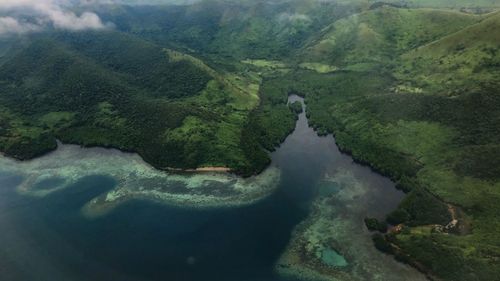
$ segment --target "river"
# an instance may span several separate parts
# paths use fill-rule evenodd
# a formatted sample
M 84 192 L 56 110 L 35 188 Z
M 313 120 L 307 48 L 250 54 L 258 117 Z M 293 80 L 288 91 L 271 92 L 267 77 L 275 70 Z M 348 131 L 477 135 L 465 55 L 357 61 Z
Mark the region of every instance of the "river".
M 155 171 L 135 155 L 107 149 L 88 149 L 62 144 L 57 151 L 35 160 L 20 162 L 0 157 L 0 280 L 66 281 L 71 280 L 122 281 L 157 280 L 180 281 L 274 281 L 315 280 L 421 280 L 426 279 L 415 270 L 377 251 L 371 243 L 370 234 L 362 222 L 366 216 L 382 218 L 397 206 L 405 195 L 395 189 L 391 181 L 354 162 L 349 156 L 339 152 L 332 136 L 320 137 L 308 126 L 306 115 L 301 113 L 295 130 L 272 155 L 273 164 L 266 176 L 246 181 L 232 176 L 208 175 L 176 175 Z M 291 96 L 290 101 L 303 101 L 299 96 Z M 148 185 L 160 186 L 150 190 Z

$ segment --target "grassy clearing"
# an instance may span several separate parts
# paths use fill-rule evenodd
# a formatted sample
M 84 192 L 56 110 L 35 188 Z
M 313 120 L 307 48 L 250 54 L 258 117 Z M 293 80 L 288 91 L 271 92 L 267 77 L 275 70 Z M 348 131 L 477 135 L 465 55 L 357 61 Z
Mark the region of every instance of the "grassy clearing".
M 215 80 L 231 91 L 231 99 L 230 104 L 239 110 L 251 110 L 257 106 L 259 99 L 259 95 L 258 95 L 261 78 L 251 73 L 240 74 L 230 73 L 225 73 L 221 74 L 206 64 L 201 60 L 190 55 L 169 49 L 165 49 L 170 61 L 174 62 L 187 61 L 195 65 L 205 72 L 210 74 Z M 207 91 L 215 92 L 213 86 L 208 85 Z
M 315 71 L 319 73 L 329 73 L 337 71 L 338 69 L 337 67 L 330 65 L 318 63 L 308 63 L 307 62 L 299 64 L 299 67 L 304 69 L 311 70 Z
M 244 59 L 246 60 L 242 60 L 242 63 L 251 65 L 262 68 L 277 69 L 287 68 L 287 65 L 284 63 L 280 61 L 267 60 L 261 59 Z

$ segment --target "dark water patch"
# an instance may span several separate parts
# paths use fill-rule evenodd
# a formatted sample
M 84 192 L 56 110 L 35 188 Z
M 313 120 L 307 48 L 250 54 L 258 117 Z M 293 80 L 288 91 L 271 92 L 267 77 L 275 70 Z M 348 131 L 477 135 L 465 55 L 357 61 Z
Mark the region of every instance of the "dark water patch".
M 107 176 L 97 176 L 85 177 L 74 184 L 42 198 L 35 198 L 19 195 L 14 189 L 23 180 L 18 177 L 0 173 L 0 261 L 0 276 L 8 276 L 7 280 L 36 280 L 65 281 L 69 280 L 172 281 L 293 281 L 275 276 L 274 265 L 289 243 L 294 228 L 307 217 L 311 203 L 318 195 L 328 196 L 339 192 L 343 187 L 335 182 L 326 180 L 329 172 L 341 169 L 349 170 L 357 180 L 371 184 L 372 191 L 366 204 L 366 213 L 371 217 L 381 217 L 394 208 L 402 197 L 402 193 L 395 191 L 393 183 L 371 171 L 354 163 L 350 157 L 340 153 L 332 137 L 320 137 L 308 126 L 305 113 L 300 113 L 295 131 L 272 156 L 274 164 L 282 170 L 279 188 L 273 195 L 253 206 L 218 210 L 189 210 L 171 207 L 148 201 L 134 200 L 121 205 L 107 215 L 94 219 L 87 219 L 81 215 L 81 208 L 90 200 L 116 186 L 115 180 Z M 325 263 L 340 267 L 345 266 L 341 256 L 333 248 L 324 252 Z M 180 184 L 168 187 L 173 191 L 184 192 L 186 187 Z M 59 182 L 56 178 L 40 183 L 40 188 Z M 293 96 L 289 100 L 303 102 L 300 98 Z M 215 185 L 219 192 L 225 192 L 224 187 Z
M 115 186 L 114 180 L 108 177 L 94 176 L 84 178 L 75 184 L 52 194 L 41 200 L 33 200 L 30 205 L 20 208 L 10 217 L 12 222 L 23 222 L 22 229 L 18 228 L 7 237 L 16 241 L 16 256 L 28 242 L 15 239 L 16 233 L 20 233 L 20 237 L 29 237 L 29 243 L 36 246 L 30 249 L 41 253 L 32 255 L 22 254 L 14 259 L 32 266 L 40 280 L 48 280 L 53 273 L 39 268 L 40 255 L 45 255 L 63 272 L 67 272 L 64 278 L 50 280 L 72 280 L 80 277 L 84 280 L 116 280 L 125 276 L 131 280 L 230 280 L 277 280 L 273 273 L 273 264 L 285 247 L 292 228 L 305 213 L 297 213 L 291 201 L 280 199 L 287 197 L 286 188 L 255 206 L 231 210 L 199 211 L 179 209 L 149 202 L 135 201 L 124 204 L 108 215 L 98 219 L 88 220 L 81 216 L 80 209 L 90 199 Z M 10 280 L 33 280 L 20 274 Z M 2 253 L 0 261 L 7 260 L 12 253 Z M 23 271 L 20 266 L 10 265 L 11 271 Z M 13 242 L 0 239 L 0 247 Z M 13 192 L 9 196 L 24 198 Z

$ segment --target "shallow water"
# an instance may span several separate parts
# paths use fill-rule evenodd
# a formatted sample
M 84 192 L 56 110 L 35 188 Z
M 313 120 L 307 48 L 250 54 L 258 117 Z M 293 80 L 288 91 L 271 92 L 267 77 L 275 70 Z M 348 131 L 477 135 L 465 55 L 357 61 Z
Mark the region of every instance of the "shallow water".
M 339 271 L 335 278 L 359 280 L 391 280 L 399 276 L 407 280 L 423 280 L 422 276 L 417 272 L 376 251 L 371 244 L 369 232 L 364 228 L 362 221 L 365 216 L 382 217 L 397 206 L 403 195 L 395 189 L 391 181 L 352 161 L 350 157 L 339 152 L 332 137 L 318 137 L 307 125 L 305 114 L 301 114 L 295 131 L 272 156 L 274 170 L 267 176 L 246 181 L 229 176 L 213 175 L 192 176 L 186 175 L 171 175 L 153 170 L 135 155 L 105 149 L 83 149 L 73 146 L 62 146 L 56 153 L 26 163 L 0 158 L 0 280 L 95 280 L 244 281 L 291 281 L 310 277 L 292 270 L 284 273 L 277 268 L 284 258 L 293 254 L 294 243 L 306 233 L 320 236 L 315 242 L 317 259 Z M 108 197 L 114 197 L 122 195 L 102 212 L 102 203 Z M 321 237 L 330 236 L 329 245 L 321 245 Z M 218 193 L 207 194 L 213 186 Z M 293 95 L 290 100 L 302 100 Z M 328 216 L 314 216 L 322 212 Z

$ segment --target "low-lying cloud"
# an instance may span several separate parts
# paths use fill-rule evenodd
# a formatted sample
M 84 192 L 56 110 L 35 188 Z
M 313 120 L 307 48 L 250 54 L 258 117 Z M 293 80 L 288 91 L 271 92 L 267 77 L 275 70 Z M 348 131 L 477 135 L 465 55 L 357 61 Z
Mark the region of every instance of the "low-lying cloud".
M 0 17 L 0 35 L 5 34 L 18 34 L 42 30 L 44 28 L 51 25 L 53 28 L 76 31 L 90 29 L 103 29 L 110 25 L 102 22 L 98 15 L 89 11 L 77 14 L 69 9 L 70 3 L 66 0 L 0 0 L 0 12 L 5 15 Z M 30 17 L 30 21 L 26 21 L 26 17 Z
M 0 17 L 0 35 L 4 34 L 13 33 L 21 34 L 22 33 L 30 32 L 39 30 L 39 26 L 29 23 L 21 22 L 15 18 L 7 16 L 8 17 Z

